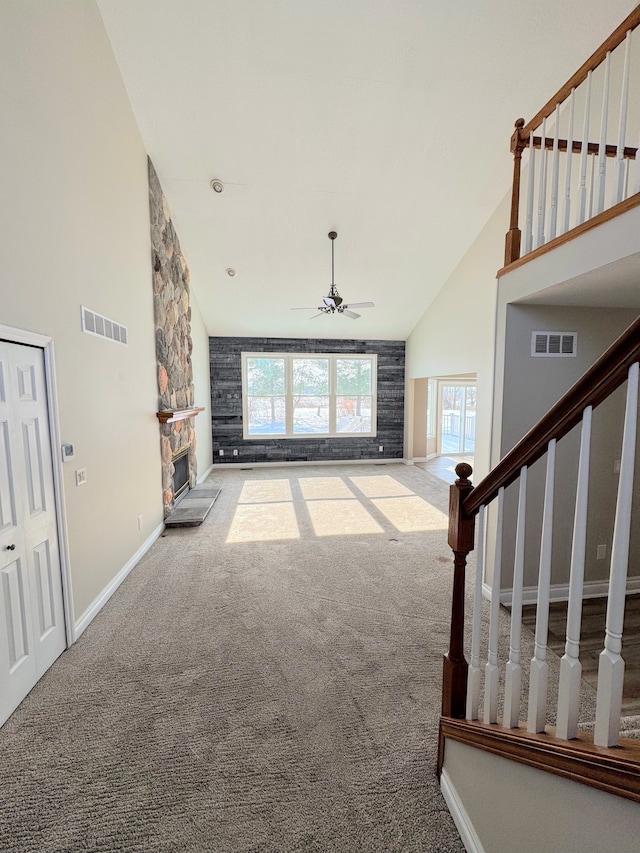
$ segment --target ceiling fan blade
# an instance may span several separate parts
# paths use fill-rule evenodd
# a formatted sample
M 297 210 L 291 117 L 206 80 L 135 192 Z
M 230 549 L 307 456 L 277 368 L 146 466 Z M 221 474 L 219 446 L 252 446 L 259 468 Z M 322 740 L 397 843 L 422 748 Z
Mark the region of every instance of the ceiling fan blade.
M 375 307 L 375 302 L 364 302 L 350 303 L 344 307 L 348 308 L 358 308 L 371 307 Z
M 340 313 L 344 314 L 349 317 L 353 319 L 358 319 L 361 315 L 347 309 L 343 309 Z
M 318 310 L 316 306 L 309 306 L 305 307 L 296 307 L 289 309 L 292 310 Z
M 336 307 L 336 305 L 335 301 L 332 297 L 326 296 L 327 297 L 323 297 L 323 301 L 326 306 L 329 307 Z
M 321 313 L 316 314 L 309 318 L 310 319 L 314 319 L 320 316 L 323 316 L 327 313 L 323 311 L 319 312 Z

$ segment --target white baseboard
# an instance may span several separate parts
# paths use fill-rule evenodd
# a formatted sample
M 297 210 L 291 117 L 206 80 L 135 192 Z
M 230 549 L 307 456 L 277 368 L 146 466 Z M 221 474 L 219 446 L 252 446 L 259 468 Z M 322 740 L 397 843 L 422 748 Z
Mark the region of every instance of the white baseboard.
M 441 773 L 440 784 L 442 793 L 463 843 L 467 853 L 484 853 L 484 849 L 480 841 L 469 817 L 445 768 Z
M 145 541 L 129 560 L 89 606 L 75 623 L 75 639 L 76 641 L 139 561 L 164 531 L 165 526 L 162 522 Z
M 223 463 L 215 462 L 212 467 L 212 470 L 237 468 L 238 469 L 280 467 L 334 466 L 349 465 L 361 465 L 406 464 L 402 458 L 397 458 L 377 459 L 373 458 L 371 459 L 343 460 L 294 461 L 266 462 L 249 462 Z
M 607 597 L 608 593 L 608 579 L 584 582 L 583 598 Z M 568 601 L 569 595 L 569 583 L 552 584 L 550 588 L 550 601 Z M 537 586 L 523 587 L 522 605 L 535 604 L 537 600 Z M 640 577 L 627 578 L 626 594 L 640 594 Z M 510 606 L 512 602 L 512 589 L 502 589 L 500 595 L 500 603 L 506 606 Z M 492 588 L 483 582 L 483 597 L 492 600 Z
M 214 467 L 213 462 L 204 473 L 198 477 L 196 482 L 199 485 L 204 482 L 213 470 Z

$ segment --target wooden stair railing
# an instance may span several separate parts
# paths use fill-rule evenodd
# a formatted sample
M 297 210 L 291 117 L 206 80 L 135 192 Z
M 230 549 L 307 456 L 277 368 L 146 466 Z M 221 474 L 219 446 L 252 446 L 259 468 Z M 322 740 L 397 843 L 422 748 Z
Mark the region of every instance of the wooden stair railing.
M 630 80 L 631 35 L 640 23 L 640 7 L 636 7 L 594 53 L 529 122 L 521 118 L 516 121 L 510 144 L 514 160 L 510 221 L 505 243 L 505 268 L 510 268 L 525 255 L 529 259 L 560 244 L 592 227 L 640 203 L 640 163 L 637 158 L 638 140 L 627 140 Z M 624 51 L 619 88 L 610 93 L 616 82 L 611 80 L 611 56 L 617 48 Z M 592 105 L 592 79 L 595 72 L 603 75 L 601 103 Z M 588 141 L 593 111 L 600 109 L 600 129 L 598 142 Z M 523 153 L 529 149 L 527 186 L 523 195 L 521 183 Z M 615 174 L 607 176 L 607 159 L 616 158 Z M 607 136 L 614 124 L 615 143 L 607 142 Z M 579 155 L 579 161 L 572 170 L 573 154 Z M 553 128 L 553 135 L 547 135 L 547 121 Z M 630 163 L 635 165 L 636 175 L 630 176 Z M 521 225 L 521 215 L 524 219 L 524 242 Z M 550 173 L 547 152 L 551 154 Z M 631 109 L 637 113 L 637 103 Z
M 546 731 L 547 679 L 546 651 L 549 602 L 555 444 L 582 421 L 582 444 L 580 454 L 571 564 L 566 653 L 561 662 L 556 736 L 566 741 L 576 737 L 581 671 L 578 656 L 583 583 L 591 412 L 613 392 L 627 381 L 627 399 L 621 458 L 621 466 L 612 549 L 606 630 L 600 662 L 594 744 L 599 747 L 614 746 L 618 741 L 624 662 L 620 655 L 626 585 L 635 454 L 640 356 L 640 316 L 475 488 L 470 481 L 471 467 L 464 462 L 455 467 L 458 478 L 450 488 L 449 544 L 454 554 L 454 569 L 450 647 L 443 660 L 442 718 L 477 720 L 481 673 L 479 664 L 480 604 L 482 594 L 483 546 L 479 543 L 470 668 L 463 651 L 465 566 L 468 554 L 474 548 L 475 517 L 480 515 L 479 532 L 483 532 L 485 507 L 498 498 L 498 525 L 493 576 L 487 663 L 485 667 L 484 724 L 497 724 L 498 669 L 497 647 L 500 594 L 501 520 L 504 489 L 520 477 L 521 483 L 516 540 L 511 618 L 510 656 L 505 668 L 504 729 L 515 729 L 519 726 L 520 680 L 520 643 L 526 478 L 528 467 L 547 453 L 547 476 L 541 546 L 535 650 L 531 666 L 527 728 L 532 735 Z M 442 726 L 439 768 L 442 761 Z

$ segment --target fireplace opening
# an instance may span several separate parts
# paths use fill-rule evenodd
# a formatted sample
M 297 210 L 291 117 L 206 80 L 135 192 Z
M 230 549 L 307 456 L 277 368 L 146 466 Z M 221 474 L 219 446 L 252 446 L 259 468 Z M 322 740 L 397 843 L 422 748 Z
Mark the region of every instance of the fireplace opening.
M 189 448 L 185 447 L 174 456 L 172 460 L 174 466 L 173 483 L 173 489 L 174 503 L 189 489 L 189 463 L 188 452 Z

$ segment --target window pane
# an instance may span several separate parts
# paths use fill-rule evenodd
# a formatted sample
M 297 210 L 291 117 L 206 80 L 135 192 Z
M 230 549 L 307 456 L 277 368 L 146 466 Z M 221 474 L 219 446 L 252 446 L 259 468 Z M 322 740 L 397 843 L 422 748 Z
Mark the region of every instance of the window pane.
M 336 423 L 336 429 L 338 433 L 348 433 L 371 432 L 371 410 L 372 400 L 371 396 L 342 396 L 337 398 Z
M 329 396 L 324 396 L 294 396 L 293 428 L 295 434 L 314 433 L 329 433 Z
M 371 359 L 338 359 L 336 362 L 336 371 L 337 393 L 347 395 L 371 395 L 371 378 L 372 368 Z
M 293 360 L 293 393 L 299 395 L 325 395 L 329 393 L 329 359 L 297 358 Z
M 285 377 L 284 358 L 247 358 L 247 391 L 249 395 L 280 395 L 285 393 Z
M 284 434 L 286 430 L 285 411 L 285 397 L 262 396 L 260 397 L 248 397 L 248 408 L 249 418 L 248 431 L 249 435 L 270 434 Z

